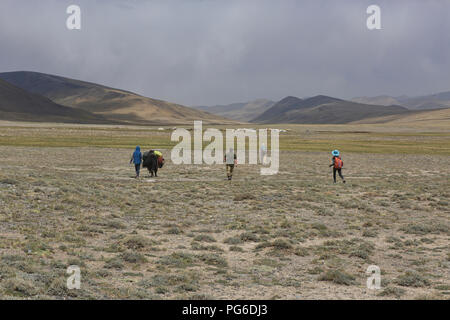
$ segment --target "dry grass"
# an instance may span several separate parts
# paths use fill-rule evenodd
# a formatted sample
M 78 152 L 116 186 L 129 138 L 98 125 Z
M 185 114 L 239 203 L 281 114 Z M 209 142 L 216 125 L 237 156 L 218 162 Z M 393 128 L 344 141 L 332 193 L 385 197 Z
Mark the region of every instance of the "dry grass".
M 134 145 L 166 144 L 165 133 L 139 128 L 74 128 L 62 126 L 56 128 L 33 127 L 0 129 L 0 206 L 0 294 L 1 298 L 152 299 L 200 298 L 235 299 L 293 299 L 300 298 L 323 299 L 378 299 L 449 298 L 449 201 L 450 161 L 448 155 L 440 155 L 448 144 L 448 136 L 443 133 L 428 136 L 415 133 L 412 139 L 441 139 L 441 151 L 428 154 L 364 153 L 366 145 L 356 138 L 351 140 L 362 152 L 343 152 L 347 184 L 333 184 L 329 167 L 329 152 L 308 152 L 286 148 L 281 154 L 279 175 L 261 177 L 257 166 L 239 165 L 231 182 L 227 181 L 224 166 L 178 166 L 171 164 L 169 151 L 165 151 L 166 164 L 156 179 L 149 179 L 145 172 L 139 181 L 133 179 L 133 168 L 127 164 Z M 372 263 L 382 269 L 382 290 L 372 292 L 366 288 L 366 269 Z M 68 290 L 65 285 L 67 266 L 79 265 L 82 272 L 81 290 Z M 388 133 L 374 132 L 371 139 L 401 143 Z M 18 141 L 41 141 L 42 145 L 31 147 L 26 143 L 11 146 L 10 136 L 16 136 Z M 79 135 L 91 136 L 88 146 L 72 147 Z M 57 142 L 64 138 L 68 146 L 56 147 L 52 142 L 52 129 Z M 294 133 L 282 139 L 282 145 L 288 146 Z M 326 139 L 319 133 L 315 133 L 314 139 Z

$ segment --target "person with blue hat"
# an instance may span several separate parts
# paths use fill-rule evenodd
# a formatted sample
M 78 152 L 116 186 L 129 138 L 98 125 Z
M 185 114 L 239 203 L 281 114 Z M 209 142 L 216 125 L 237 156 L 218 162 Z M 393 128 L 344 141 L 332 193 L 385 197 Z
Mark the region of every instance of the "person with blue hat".
M 336 173 L 337 171 L 339 175 L 343 182 L 344 183 L 346 182 L 342 174 L 342 172 L 343 162 L 341 158 L 340 153 L 338 150 L 333 150 L 332 153 L 332 164 L 329 165 L 329 167 L 333 166 L 333 179 L 335 184 L 336 182 Z
M 136 174 L 136 178 L 139 178 L 140 172 L 140 168 L 142 160 L 142 154 L 140 150 L 140 146 L 136 146 L 136 148 L 130 160 L 130 164 L 134 162 Z

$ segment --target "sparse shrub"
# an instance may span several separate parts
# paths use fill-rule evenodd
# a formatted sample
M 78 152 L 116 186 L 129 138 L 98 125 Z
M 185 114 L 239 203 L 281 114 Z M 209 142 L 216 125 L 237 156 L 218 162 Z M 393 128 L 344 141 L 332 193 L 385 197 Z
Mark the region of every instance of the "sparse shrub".
M 266 241 L 263 242 L 258 244 L 255 248 L 255 250 L 259 250 L 264 248 L 271 247 L 272 244 L 270 242 Z
M 7 293 L 17 296 L 22 297 L 29 297 L 34 296 L 38 294 L 38 292 L 35 285 L 31 281 L 18 278 L 15 278 L 11 279 L 7 279 L 3 285 Z
M 174 226 L 174 227 L 169 228 L 167 232 L 169 234 L 173 234 L 175 235 L 183 233 L 183 231 L 178 227 Z
M 101 278 L 105 278 L 111 276 L 111 272 L 110 272 L 106 270 L 102 269 L 97 271 L 96 270 L 95 275 Z
M 370 256 L 372 253 L 374 249 L 374 247 L 372 244 L 365 242 L 361 243 L 360 243 L 358 247 L 351 251 L 353 252 L 350 253 L 350 257 L 358 257 L 365 260 L 370 260 Z
M 191 249 L 194 250 L 203 250 L 210 251 L 223 252 L 223 249 L 215 245 L 205 246 L 198 242 L 194 241 L 191 244 Z
M 165 294 L 169 292 L 169 290 L 167 288 L 163 287 L 158 287 L 156 288 L 155 289 L 155 293 L 160 294 Z
M 324 271 L 323 269 L 317 266 L 315 267 L 307 270 L 308 274 L 310 274 L 314 275 L 323 273 Z
M 256 265 L 263 265 L 275 268 L 280 266 L 280 262 L 279 264 L 276 260 L 268 258 L 264 258 L 262 259 L 257 259 L 252 262 Z
M 41 233 L 41 236 L 44 238 L 55 238 L 56 236 L 56 232 L 50 230 L 46 230 Z
M 6 178 L 2 179 L 0 179 L 0 184 L 10 185 L 14 185 L 17 184 L 17 181 L 12 179 Z
M 448 284 L 441 284 L 443 285 L 438 285 L 433 288 L 437 290 L 442 290 L 449 291 L 450 289 L 450 285 Z
M 122 222 L 114 220 L 113 220 L 106 222 L 106 227 L 114 229 L 126 229 L 126 227 Z
M 182 252 L 175 252 L 167 256 L 161 258 L 158 262 L 159 263 L 165 265 L 167 265 L 179 268 L 185 268 L 194 264 L 194 258 L 191 254 Z
M 212 242 L 216 242 L 216 241 L 213 237 L 208 235 L 202 234 L 203 235 L 199 235 L 194 238 L 195 241 Z
M 63 278 L 61 279 L 54 279 L 51 283 L 47 291 L 47 293 L 52 295 L 61 297 L 68 296 L 76 296 L 76 291 L 78 290 L 69 290 L 66 283 Z
M 381 296 L 394 296 L 397 298 L 399 298 L 404 295 L 406 291 L 404 289 L 396 287 L 385 287 L 381 292 L 376 295 Z
M 440 233 L 449 234 L 450 232 L 449 228 L 447 225 L 443 224 L 408 224 L 408 225 L 401 228 L 400 230 L 401 230 L 408 234 L 412 234 L 423 235 L 431 233 Z
M 148 244 L 148 240 L 145 238 L 141 236 L 134 236 L 130 237 L 124 241 L 124 245 L 129 249 L 132 249 L 137 250 L 145 248 Z
M 225 239 L 224 242 L 224 243 L 229 244 L 234 244 L 232 245 L 238 244 L 242 244 L 244 242 L 241 238 L 241 237 L 237 236 L 239 237 L 230 237 Z
M 208 296 L 204 294 L 195 294 L 191 296 L 190 295 L 189 300 L 200 300 L 198 301 L 207 300 L 214 300 L 214 298 L 210 296 Z
M 51 262 L 50 265 L 52 268 L 53 269 L 57 269 L 66 270 L 67 266 L 71 263 L 67 263 L 67 264 L 59 260 L 55 260 Z
M 277 239 L 273 241 L 271 245 L 274 249 L 283 250 L 291 249 L 292 247 L 292 245 L 285 240 L 281 239 Z
M 277 239 L 272 242 L 265 242 L 258 244 L 255 248 L 255 250 L 257 250 L 270 247 L 271 249 L 272 247 L 272 251 L 284 251 L 292 249 L 292 245 L 287 241 L 283 239 Z
M 327 230 L 327 226 L 321 223 L 314 223 L 310 226 L 314 229 L 321 231 Z
M 319 216 L 334 216 L 334 212 L 326 208 L 322 207 L 318 207 L 317 209 L 316 207 L 316 211 Z
M 181 292 L 191 292 L 199 290 L 197 286 L 190 283 L 185 283 L 187 284 L 183 284 L 177 287 L 176 291 Z
M 329 281 L 338 284 L 347 285 L 347 286 L 355 284 L 355 277 L 343 271 L 339 270 L 328 270 L 328 271 L 322 274 L 318 279 L 320 281 Z
M 309 253 L 307 249 L 303 247 L 297 247 L 296 249 L 295 247 L 294 254 L 297 256 L 304 257 L 309 255 Z
M 24 262 L 26 259 L 26 257 L 21 255 L 5 255 L 1 257 L 2 263 L 6 264 L 7 265 L 13 266 L 17 264 L 17 262 Z
M 407 287 L 424 287 L 429 285 L 431 283 L 426 278 L 417 272 L 413 271 L 407 271 L 402 275 L 397 278 L 395 282 L 399 285 Z
M 222 257 L 216 254 L 203 254 L 196 257 L 198 258 L 198 259 L 209 265 L 213 265 L 219 267 L 227 267 L 228 265 L 227 261 Z
M 67 262 L 67 266 L 70 265 L 76 265 L 81 267 L 85 267 L 86 266 L 85 262 L 81 260 L 78 258 L 69 258 Z
M 376 231 L 372 230 L 368 229 L 370 230 L 364 230 L 362 234 L 363 237 L 376 237 L 378 233 Z
M 311 228 L 317 230 L 320 236 L 323 237 L 337 237 L 341 235 L 339 232 L 332 230 L 331 230 L 325 225 L 321 223 L 313 223 L 311 226 Z
M 234 197 L 234 201 L 238 201 L 249 200 L 255 199 L 255 196 L 251 194 L 247 193 L 244 193 L 237 195 Z
M 259 241 L 258 236 L 256 234 L 249 232 L 245 232 L 240 235 L 240 239 L 245 242 L 250 241 L 255 242 Z
M 128 251 L 121 254 L 121 258 L 125 261 L 131 263 L 142 263 L 147 262 L 147 260 L 145 256 L 139 253 L 134 252 L 130 251 Z
M 122 269 L 124 265 L 123 260 L 121 257 L 114 257 L 114 258 L 107 260 L 104 266 L 104 268 L 111 269 Z

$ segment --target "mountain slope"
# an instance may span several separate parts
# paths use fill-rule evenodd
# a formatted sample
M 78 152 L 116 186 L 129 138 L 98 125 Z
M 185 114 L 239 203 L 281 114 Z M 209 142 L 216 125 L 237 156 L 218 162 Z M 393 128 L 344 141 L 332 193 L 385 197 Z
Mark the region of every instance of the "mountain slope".
M 410 109 L 417 110 L 425 109 L 450 108 L 450 91 L 448 92 L 443 92 L 429 95 L 410 98 L 400 102 Z
M 450 128 L 450 108 L 445 109 L 429 110 L 420 110 L 410 111 L 406 113 L 399 114 L 380 117 L 370 118 L 352 122 L 352 124 L 377 124 L 400 125 L 406 125 L 412 128 L 417 127 Z
M 22 88 L 27 91 L 42 95 L 61 105 L 86 110 L 95 114 L 100 115 L 110 120 L 120 120 L 127 123 L 164 124 L 190 123 L 194 120 L 202 120 L 208 123 L 229 123 L 230 121 L 221 117 L 197 110 L 160 100 L 144 97 L 131 92 L 112 88 L 92 83 L 46 74 L 34 72 L 21 71 L 17 72 L 0 73 L 0 78 Z
M 0 79 L 0 119 L 4 120 L 21 121 L 36 121 L 59 122 L 88 123 L 106 123 L 106 119 L 102 117 L 89 112 L 59 105 L 47 98 L 36 94 L 30 93 L 5 81 Z
M 386 106 L 395 105 L 401 105 L 401 103 L 399 99 L 398 98 L 385 95 L 380 95 L 382 96 L 370 97 L 359 97 L 353 98 L 349 101 L 365 104 L 380 105 Z
M 204 111 L 221 116 L 238 121 L 246 122 L 252 120 L 255 116 L 260 114 L 264 112 L 275 104 L 275 102 L 265 99 L 259 99 L 244 103 L 236 103 L 227 105 L 205 106 L 196 106 L 192 108 Z
M 300 112 L 318 105 L 329 103 L 337 102 L 342 100 L 334 98 L 320 95 L 307 99 L 301 99 L 296 97 L 290 96 L 283 99 L 270 108 L 268 110 L 252 120 L 252 122 L 275 123 L 279 122 L 283 123 L 287 122 L 294 123 L 289 121 L 295 119 L 289 119 L 289 115 L 296 112 Z
M 435 94 L 412 97 L 403 96 L 397 97 L 386 96 L 368 97 L 359 97 L 351 99 L 351 101 L 362 103 L 382 105 L 399 105 L 407 107 L 408 109 L 415 110 L 433 109 L 444 108 L 450 108 L 450 91 Z
M 312 124 L 333 124 L 346 123 L 372 117 L 377 117 L 407 112 L 406 108 L 399 106 L 388 106 L 370 105 L 352 102 L 326 96 L 321 95 L 305 99 L 301 99 L 294 97 L 289 97 L 285 98 L 259 116 L 252 120 L 252 122 L 261 123 L 289 123 Z

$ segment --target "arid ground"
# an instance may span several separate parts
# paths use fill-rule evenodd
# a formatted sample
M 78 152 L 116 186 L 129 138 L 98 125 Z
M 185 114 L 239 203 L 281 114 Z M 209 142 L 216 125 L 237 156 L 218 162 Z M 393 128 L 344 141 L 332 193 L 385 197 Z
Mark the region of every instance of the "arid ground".
M 238 164 L 232 182 L 226 180 L 224 166 L 174 165 L 170 160 L 170 129 L 161 130 L 138 127 L 49 125 L 3 123 L 0 128 L 0 297 L 4 299 L 206 299 L 449 299 L 450 295 L 450 157 L 450 134 L 447 127 L 394 127 L 371 125 L 337 126 L 288 126 L 289 131 L 280 136 L 281 153 L 279 175 L 261 177 L 258 166 Z M 156 179 L 143 172 L 140 180 L 134 179 L 134 168 L 128 163 L 134 147 L 139 144 L 146 150 L 151 147 L 163 150 L 167 162 Z M 341 150 L 345 166 L 344 173 L 347 183 L 332 184 L 330 151 L 336 148 Z M 381 270 L 381 290 L 369 290 L 366 286 L 368 265 L 377 265 Z M 81 288 L 69 290 L 66 286 L 68 265 L 78 265 L 81 270 Z

